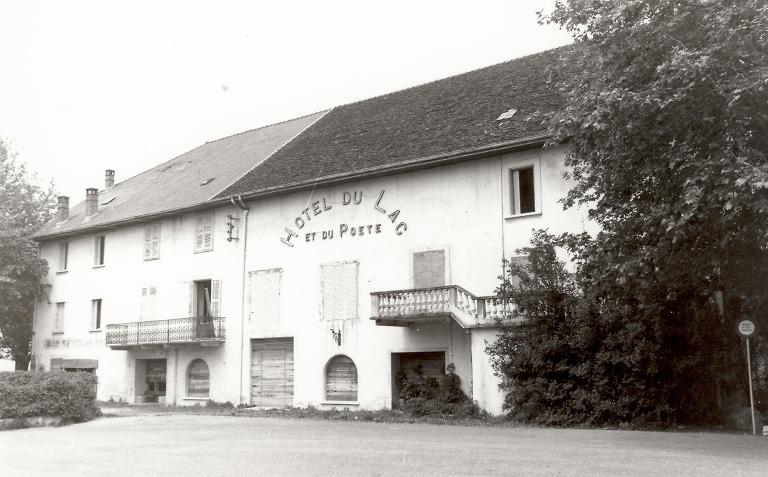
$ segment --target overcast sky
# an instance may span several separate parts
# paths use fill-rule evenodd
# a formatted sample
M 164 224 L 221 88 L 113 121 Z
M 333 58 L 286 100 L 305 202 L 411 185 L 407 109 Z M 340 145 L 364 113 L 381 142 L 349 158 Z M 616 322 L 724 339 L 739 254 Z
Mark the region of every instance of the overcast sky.
M 104 169 L 115 168 L 118 182 L 183 153 L 209 140 L 456 74 L 569 43 L 571 38 L 553 27 L 537 25 L 536 11 L 551 8 L 552 1 L 355 1 L 211 1 L 3 0 L 0 4 L 0 134 L 42 180 L 54 179 L 57 191 L 72 198 L 72 204 L 82 201 L 87 187 L 103 187 Z

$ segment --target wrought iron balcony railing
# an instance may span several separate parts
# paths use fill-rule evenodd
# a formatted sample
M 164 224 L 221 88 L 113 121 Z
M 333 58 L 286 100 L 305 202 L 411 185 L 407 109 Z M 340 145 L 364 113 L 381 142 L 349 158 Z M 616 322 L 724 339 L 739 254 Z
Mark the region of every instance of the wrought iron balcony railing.
M 225 335 L 224 317 L 187 317 L 175 319 L 144 321 L 114 324 L 108 324 L 106 328 L 106 345 L 116 349 L 147 345 L 175 344 L 194 343 L 216 345 L 224 341 Z
M 445 317 L 453 317 L 463 328 L 474 327 L 495 326 L 499 320 L 510 323 L 514 321 L 507 319 L 512 308 L 512 303 L 501 300 L 494 296 L 486 296 L 478 297 L 457 285 L 439 287 L 372 292 L 372 320 L 381 325 L 405 326 L 414 323 L 428 321 Z

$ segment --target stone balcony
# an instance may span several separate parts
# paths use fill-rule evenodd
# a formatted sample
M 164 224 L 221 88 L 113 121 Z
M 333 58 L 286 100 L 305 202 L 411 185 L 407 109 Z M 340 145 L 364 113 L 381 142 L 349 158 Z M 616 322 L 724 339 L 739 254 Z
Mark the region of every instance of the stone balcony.
M 225 317 L 186 317 L 176 319 L 143 321 L 113 324 L 108 324 L 106 328 L 106 344 L 114 350 L 123 350 L 154 346 L 194 344 L 205 346 L 220 346 L 225 340 Z
M 500 324 L 517 324 L 520 320 L 508 318 L 513 304 L 503 302 L 495 296 L 476 296 L 456 284 L 439 287 L 371 292 L 372 306 L 372 319 L 380 326 L 408 326 L 419 323 L 454 319 L 462 328 L 494 327 Z

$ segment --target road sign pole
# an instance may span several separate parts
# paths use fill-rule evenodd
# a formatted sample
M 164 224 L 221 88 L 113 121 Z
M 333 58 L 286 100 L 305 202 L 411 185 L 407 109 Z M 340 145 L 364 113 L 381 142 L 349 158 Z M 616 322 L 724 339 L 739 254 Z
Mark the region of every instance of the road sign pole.
M 751 417 L 752 423 L 753 435 L 757 435 L 756 428 L 756 422 L 755 417 L 754 402 L 752 384 L 751 366 L 750 345 L 750 339 L 746 338 L 747 354 L 747 365 L 748 371 L 749 389 L 750 399 Z

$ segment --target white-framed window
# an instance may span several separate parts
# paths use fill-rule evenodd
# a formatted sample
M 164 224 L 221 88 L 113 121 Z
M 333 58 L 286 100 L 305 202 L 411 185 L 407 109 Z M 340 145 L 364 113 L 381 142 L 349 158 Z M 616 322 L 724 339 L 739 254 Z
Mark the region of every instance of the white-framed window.
M 140 321 L 153 320 L 158 318 L 157 311 L 157 287 L 153 286 L 141 287 L 140 317 Z
M 356 366 L 352 359 L 345 355 L 337 355 L 327 362 L 325 373 L 325 381 L 326 383 L 325 396 L 326 401 L 349 402 L 356 402 L 358 394 L 358 375 Z
M 190 363 L 187 374 L 187 397 L 192 398 L 209 398 L 210 382 L 210 377 L 209 368 L 205 361 L 201 359 L 195 359 Z
M 68 254 L 69 242 L 64 242 L 59 244 L 58 268 L 58 271 L 66 271 L 68 264 Z
M 506 218 L 536 214 L 541 213 L 541 194 L 540 163 L 539 156 L 518 158 L 508 158 L 502 161 L 504 175 L 503 180 L 504 214 Z
M 213 249 L 213 225 L 214 213 L 208 213 L 204 214 L 196 215 L 195 241 L 195 245 L 194 249 L 195 253 L 209 251 Z
M 99 235 L 94 238 L 94 266 L 104 266 L 105 248 L 105 235 Z
M 321 264 L 321 320 L 343 320 L 356 319 L 358 315 L 358 261 Z
M 160 259 L 160 249 L 161 227 L 161 223 L 154 223 L 152 224 L 146 224 L 144 232 L 144 240 L 143 259 L 146 260 Z
M 54 333 L 63 333 L 65 324 L 65 302 L 56 302 L 56 310 L 54 328 Z
M 102 321 L 102 299 L 93 299 L 91 302 L 91 330 L 95 331 L 101 329 Z

